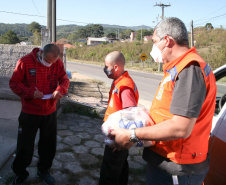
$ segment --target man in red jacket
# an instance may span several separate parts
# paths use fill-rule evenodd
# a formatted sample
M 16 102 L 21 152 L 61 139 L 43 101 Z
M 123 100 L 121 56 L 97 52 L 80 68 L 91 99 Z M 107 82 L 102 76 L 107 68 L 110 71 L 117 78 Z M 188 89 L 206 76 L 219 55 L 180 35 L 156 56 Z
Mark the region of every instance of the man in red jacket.
M 50 174 L 50 169 L 55 155 L 56 149 L 57 118 L 56 106 L 57 100 L 61 98 L 66 93 L 69 86 L 69 80 L 66 74 L 63 63 L 59 58 L 60 50 L 55 44 L 47 44 L 43 50 L 39 48 L 34 48 L 31 53 L 21 58 L 18 62 L 9 83 L 10 87 L 14 93 L 21 97 L 22 106 L 22 110 L 19 117 L 19 123 L 17 145 L 16 157 L 12 165 L 12 169 L 16 175 L 13 181 L 13 185 L 20 185 L 25 181 L 29 174 L 26 168 L 31 164 L 34 148 L 34 143 L 37 131 L 40 129 L 40 133 L 38 147 L 39 160 L 37 164 L 38 171 L 37 172 L 37 176 L 45 182 L 45 184 L 51 185 L 55 184 L 54 178 Z

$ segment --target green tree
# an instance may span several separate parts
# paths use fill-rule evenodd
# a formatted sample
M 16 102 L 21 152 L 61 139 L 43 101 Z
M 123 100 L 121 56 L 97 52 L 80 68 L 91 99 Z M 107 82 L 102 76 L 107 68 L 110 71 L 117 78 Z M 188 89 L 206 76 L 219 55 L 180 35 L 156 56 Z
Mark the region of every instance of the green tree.
M 87 25 L 85 29 L 86 33 L 86 37 L 91 37 L 93 34 L 93 26 L 94 25 L 90 24 L 88 25 Z
M 33 34 L 32 40 L 34 45 L 41 45 L 41 33 L 36 30 Z
M 80 38 L 95 37 L 102 37 L 104 35 L 103 26 L 96 24 L 90 24 L 86 26 L 86 27 L 78 29 L 77 33 L 77 37 Z
M 214 28 L 211 23 L 207 23 L 205 26 L 206 30 L 212 30 Z
M 88 37 L 86 29 L 82 28 L 78 29 L 78 30 L 77 34 L 78 38 L 87 38 Z
M 79 39 L 79 37 L 78 33 L 72 33 L 68 35 L 66 36 L 68 37 L 66 37 L 69 42 L 74 43 L 78 40 L 76 39 Z
M 131 38 L 130 37 L 131 32 L 134 32 L 134 30 L 130 29 L 125 29 L 127 30 L 123 30 L 120 34 L 120 38 L 125 39 Z
M 40 24 L 36 22 L 32 22 L 28 27 L 28 29 L 31 33 L 38 32 L 40 33 L 41 31 L 41 25 Z
M 104 33 L 103 28 L 103 26 L 98 24 L 94 24 L 92 27 L 93 33 L 95 38 L 96 37 L 103 37 Z
M 14 44 L 19 42 L 20 41 L 18 37 L 17 38 L 17 34 L 15 34 L 12 30 L 8 30 L 5 34 L 1 36 L 1 38 L 0 43 L 3 44 Z
M 33 35 L 30 40 L 32 41 L 34 45 L 40 45 L 41 43 L 41 26 L 40 24 L 36 22 L 31 22 L 33 23 L 29 24 L 28 29 Z
M 114 33 L 110 33 L 106 36 L 109 38 L 116 38 L 116 34 Z

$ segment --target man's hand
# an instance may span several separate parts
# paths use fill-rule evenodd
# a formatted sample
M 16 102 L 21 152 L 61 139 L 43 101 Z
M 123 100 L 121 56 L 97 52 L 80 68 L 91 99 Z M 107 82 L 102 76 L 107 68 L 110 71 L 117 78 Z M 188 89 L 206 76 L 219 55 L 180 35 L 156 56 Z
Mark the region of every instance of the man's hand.
M 115 137 L 116 146 L 118 147 L 122 147 L 124 149 L 130 149 L 134 143 L 133 143 L 129 141 L 130 139 L 130 130 L 126 129 L 123 129 L 119 128 L 121 129 L 116 129 L 111 132 L 110 134 Z
M 37 89 L 34 93 L 34 97 L 35 99 L 39 99 L 43 98 L 44 94 L 38 90 Z
M 56 99 L 57 99 L 57 100 L 62 98 L 62 94 L 58 91 L 54 91 L 51 97 L 51 98 Z

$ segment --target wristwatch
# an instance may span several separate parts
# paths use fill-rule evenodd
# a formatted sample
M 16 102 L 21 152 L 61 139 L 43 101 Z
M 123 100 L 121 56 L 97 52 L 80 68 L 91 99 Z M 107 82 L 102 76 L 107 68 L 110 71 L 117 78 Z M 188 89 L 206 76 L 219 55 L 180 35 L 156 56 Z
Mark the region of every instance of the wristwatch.
M 140 140 L 139 139 L 136 135 L 135 132 L 135 128 L 132 128 L 130 131 L 130 142 L 136 143 Z

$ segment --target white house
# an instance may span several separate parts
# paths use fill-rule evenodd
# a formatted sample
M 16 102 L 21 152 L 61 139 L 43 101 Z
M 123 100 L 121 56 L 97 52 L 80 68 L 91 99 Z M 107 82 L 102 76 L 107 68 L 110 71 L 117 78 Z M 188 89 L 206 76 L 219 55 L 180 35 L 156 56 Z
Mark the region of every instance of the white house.
M 93 46 L 94 45 L 102 44 L 104 42 L 108 42 L 109 40 L 107 37 L 97 38 L 92 37 L 88 37 L 87 40 L 87 45 Z
M 152 39 L 152 35 L 150 36 L 144 36 L 144 42 L 147 42 Z
M 130 40 L 131 42 L 135 40 L 137 33 L 138 32 L 131 32 L 130 36 Z

